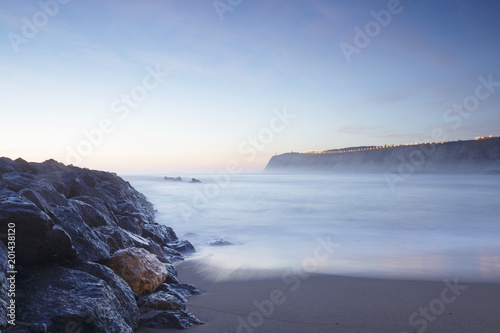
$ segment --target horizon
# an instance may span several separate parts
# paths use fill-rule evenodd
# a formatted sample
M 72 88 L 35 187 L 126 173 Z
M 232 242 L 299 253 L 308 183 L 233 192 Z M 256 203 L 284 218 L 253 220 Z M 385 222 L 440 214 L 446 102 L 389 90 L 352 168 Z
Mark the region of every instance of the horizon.
M 436 3 L 389 0 L 368 3 L 318 0 L 305 3 L 280 1 L 261 3 L 241 1 L 221 6 L 225 1 L 197 1 L 188 3 L 179 1 L 79 2 L 64 0 L 44 0 L 27 3 L 8 0 L 0 10 L 0 45 L 4 51 L 0 56 L 0 84 L 4 111 L 0 128 L 0 156 L 35 162 L 54 159 L 65 164 L 120 173 L 185 173 L 223 170 L 230 161 L 237 161 L 245 173 L 262 171 L 272 156 L 292 151 L 317 151 L 369 145 L 381 146 L 417 142 L 470 140 L 479 136 L 498 135 L 500 91 L 500 38 L 496 4 L 485 0 L 472 3 L 448 0 Z M 433 140 L 437 135 L 445 140 Z

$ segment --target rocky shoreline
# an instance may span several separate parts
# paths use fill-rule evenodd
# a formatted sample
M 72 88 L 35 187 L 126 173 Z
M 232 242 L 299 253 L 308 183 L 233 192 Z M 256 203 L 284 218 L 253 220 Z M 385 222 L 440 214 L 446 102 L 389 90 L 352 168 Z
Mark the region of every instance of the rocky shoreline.
M 66 166 L 51 159 L 42 163 L 29 163 L 21 159 L 0 158 L 0 256 L 2 269 L 0 273 L 0 332 L 117 332 L 133 332 L 136 327 L 167 328 L 187 328 L 195 324 L 202 324 L 186 307 L 187 297 L 201 292 L 194 286 L 179 282 L 174 262 L 183 260 L 183 254 L 194 252 L 194 248 L 188 241 L 179 239 L 171 228 L 155 222 L 153 205 L 127 182 L 112 173 Z M 11 288 L 15 287 L 15 297 Z

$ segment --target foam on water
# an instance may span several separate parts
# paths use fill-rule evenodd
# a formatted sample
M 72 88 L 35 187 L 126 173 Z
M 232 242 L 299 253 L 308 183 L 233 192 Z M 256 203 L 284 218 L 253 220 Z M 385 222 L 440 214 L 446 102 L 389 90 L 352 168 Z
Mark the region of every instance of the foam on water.
M 391 189 L 383 175 L 299 175 L 249 174 L 233 176 L 229 179 L 216 179 L 208 175 L 181 175 L 186 179 L 197 178 L 202 180 L 202 184 L 195 184 L 165 181 L 162 176 L 124 176 L 135 188 L 144 193 L 157 209 L 157 222 L 173 227 L 179 237 L 188 239 L 198 248 L 198 256 L 204 256 L 211 265 L 227 269 L 244 266 L 250 268 L 283 269 L 290 268 L 344 275 L 422 279 L 459 279 L 473 281 L 500 281 L 500 177 L 492 175 L 412 175 Z M 208 246 L 209 242 L 220 238 L 233 242 L 234 246 L 216 247 Z M 320 246 L 326 242 L 335 243 L 336 247 L 329 252 Z

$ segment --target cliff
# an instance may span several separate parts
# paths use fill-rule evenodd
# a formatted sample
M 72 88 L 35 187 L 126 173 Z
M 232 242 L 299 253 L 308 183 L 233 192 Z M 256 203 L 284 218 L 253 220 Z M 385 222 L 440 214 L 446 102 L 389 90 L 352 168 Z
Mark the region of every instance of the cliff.
M 115 174 L 67 166 L 52 160 L 41 163 L 29 163 L 21 159 L 0 158 L 0 266 L 0 332 L 133 332 L 136 327 L 171 328 L 183 328 L 202 323 L 187 310 L 185 297 L 199 292 L 194 286 L 183 284 L 178 281 L 173 263 L 182 259 L 182 254 L 195 251 L 190 243 L 179 239 L 171 228 L 155 223 L 153 205 L 127 182 Z
M 375 173 L 479 173 L 500 173 L 500 138 L 490 138 L 486 139 L 400 146 L 382 147 L 364 147 L 319 153 L 289 153 L 273 156 L 266 167 L 266 172 L 352 172 Z

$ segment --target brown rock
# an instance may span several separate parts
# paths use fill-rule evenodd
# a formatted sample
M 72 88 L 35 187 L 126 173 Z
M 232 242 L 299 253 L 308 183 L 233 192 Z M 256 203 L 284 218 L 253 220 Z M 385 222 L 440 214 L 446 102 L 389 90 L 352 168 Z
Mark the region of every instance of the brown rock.
M 145 249 L 133 247 L 117 251 L 112 257 L 107 266 L 113 270 L 116 274 L 125 280 L 132 290 L 140 294 L 144 293 L 146 291 L 153 292 L 160 284 L 164 282 L 168 275 L 168 272 L 165 266 L 152 254 Z

